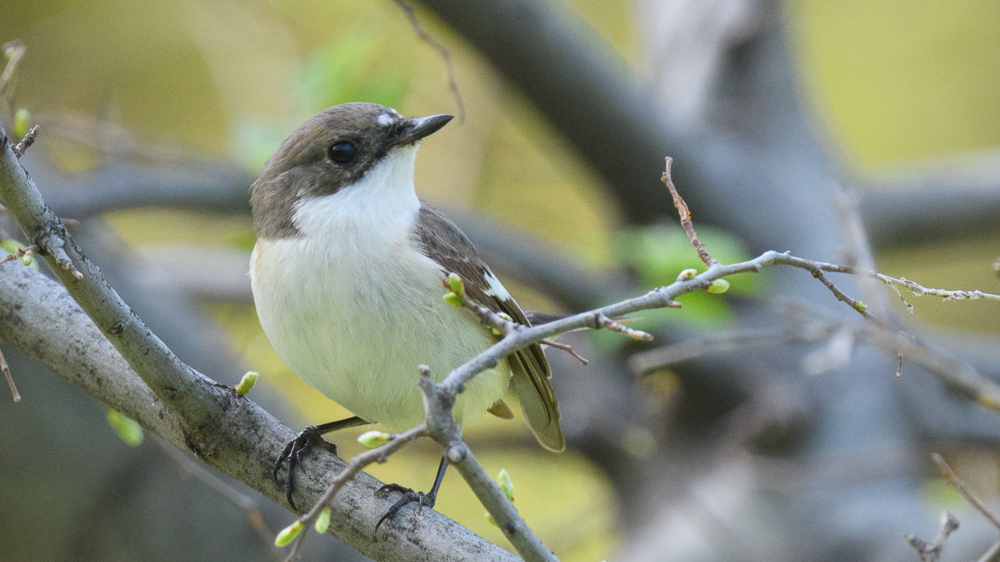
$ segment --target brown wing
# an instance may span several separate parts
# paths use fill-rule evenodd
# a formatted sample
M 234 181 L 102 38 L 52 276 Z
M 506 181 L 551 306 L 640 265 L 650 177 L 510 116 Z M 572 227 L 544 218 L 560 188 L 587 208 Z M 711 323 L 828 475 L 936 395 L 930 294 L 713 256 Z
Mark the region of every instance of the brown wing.
M 454 272 L 461 276 L 470 297 L 495 312 L 505 312 L 516 322 L 526 325 L 530 325 L 518 304 L 506 293 L 498 295 L 494 287 L 502 287 L 499 282 L 468 239 L 457 226 L 426 203 L 422 203 L 420 210 L 415 234 L 429 256 L 442 266 L 445 272 Z M 549 382 L 551 371 L 540 346 L 535 344 L 514 353 L 508 359 L 512 369 L 515 387 L 525 417 L 536 438 L 543 447 L 555 451 L 562 451 L 565 447 L 565 440 L 559 424 L 560 414 L 556 397 Z

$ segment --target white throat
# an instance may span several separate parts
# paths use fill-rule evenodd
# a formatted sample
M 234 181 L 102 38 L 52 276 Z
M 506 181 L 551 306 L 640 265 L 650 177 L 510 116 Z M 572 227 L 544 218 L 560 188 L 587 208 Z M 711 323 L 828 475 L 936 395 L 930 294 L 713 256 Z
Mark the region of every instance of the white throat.
M 468 315 L 443 301 L 442 267 L 425 255 L 414 238 L 414 226 L 421 208 L 412 183 L 416 146 L 393 150 L 356 183 L 330 195 L 302 199 L 296 206 L 292 219 L 301 236 L 273 240 L 258 239 L 251 261 L 252 288 L 261 324 L 277 352 L 295 372 L 309 384 L 365 420 L 380 422 L 399 432 L 425 419 L 417 383 L 417 364 L 428 364 L 436 381 L 489 346 L 494 338 Z M 458 421 L 470 421 L 501 397 L 511 375 L 507 363 L 470 381 L 453 410 Z
M 385 228 L 390 230 L 404 225 L 411 226 L 421 206 L 415 192 L 413 178 L 417 145 L 393 149 L 359 181 L 343 188 L 331 195 L 303 199 L 296 203 L 293 219 L 294 224 L 304 237 L 342 235 L 345 229 L 354 230 L 360 226 L 364 228 Z

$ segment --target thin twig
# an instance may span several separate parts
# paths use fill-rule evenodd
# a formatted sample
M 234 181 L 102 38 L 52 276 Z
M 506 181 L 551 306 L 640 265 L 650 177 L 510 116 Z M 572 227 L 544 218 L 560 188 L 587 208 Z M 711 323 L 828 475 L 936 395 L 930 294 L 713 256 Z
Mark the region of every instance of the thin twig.
M 0 350 L 0 368 L 3 372 L 9 385 L 15 403 L 20 402 L 21 397 L 16 387 L 8 365 L 3 355 L 2 350 Z
M 604 328 L 614 332 L 625 334 L 635 340 L 642 341 L 653 341 L 654 337 L 650 334 L 646 332 L 627 327 L 627 326 L 604 315 L 598 314 L 595 317 L 595 329 Z M 681 303 L 677 302 L 676 306 L 668 305 L 671 308 L 680 308 Z
M 17 251 L 9 254 L 0 259 L 0 264 L 17 259 L 21 259 L 29 252 L 33 253 L 38 251 L 38 247 L 35 245 L 30 245 L 27 247 L 18 247 Z
M 393 0 L 394 3 L 402 10 L 409 20 L 414 31 L 418 37 L 439 52 L 446 66 L 449 82 L 449 86 L 456 100 L 459 123 L 464 125 L 465 119 L 465 113 L 464 104 L 458 87 L 456 73 L 451 56 L 450 50 L 427 32 L 417 18 L 414 8 L 402 0 Z
M 14 96 L 14 91 L 16 87 L 16 74 L 20 68 L 19 64 L 26 51 L 26 47 L 20 42 L 15 40 L 3 44 L 0 48 L 3 52 L 3 56 L 7 57 L 7 62 L 0 76 L 0 101 L 4 101 L 11 102 Z
M 672 181 L 671 175 L 672 161 L 672 157 L 666 157 L 666 167 L 661 179 L 669 190 L 672 196 L 674 204 L 680 215 L 680 221 L 692 244 L 695 248 L 700 259 L 710 268 L 718 263 L 704 248 L 704 246 L 698 238 L 693 226 L 691 218 L 691 214 L 687 205 L 679 194 Z
M 34 125 L 17 144 L 12 147 L 15 157 L 19 159 L 34 142 L 40 130 L 40 125 Z
M 1000 531 L 1000 523 L 997 519 L 974 494 L 969 488 L 956 474 L 938 453 L 932 453 L 931 458 L 938 466 L 949 483 L 961 494 L 963 498 L 996 527 Z
M 326 491 L 307 513 L 296 520 L 305 526 L 296 539 L 286 561 L 296 560 L 304 540 L 309 529 L 319 516 L 345 484 L 351 480 L 367 466 L 374 463 L 384 463 L 388 456 L 394 453 L 410 442 L 417 439 L 428 435 L 427 424 L 421 424 L 403 433 L 391 435 L 389 442 L 383 445 L 360 454 L 352 459 L 346 468 L 334 477 Z
M 837 214 L 844 228 L 847 260 L 850 266 L 856 267 L 862 270 L 875 270 L 875 263 L 871 248 L 860 210 L 857 191 L 843 189 L 838 183 L 834 185 Z M 858 283 L 861 293 L 875 313 L 888 318 L 892 313 L 888 308 L 884 293 L 879 292 L 869 276 L 858 276 Z
M 933 543 L 929 543 L 912 534 L 905 534 L 904 539 L 917 551 L 920 562 L 939 562 L 943 549 L 948 538 L 959 526 L 959 520 L 947 509 L 943 511 L 938 535 Z
M 541 541 L 520 515 L 498 485 L 486 472 L 462 438 L 460 429 L 452 414 L 457 388 L 448 384 L 451 375 L 441 384 L 433 384 L 428 366 L 421 366 L 419 386 L 423 394 L 428 429 L 431 437 L 441 445 L 444 457 L 462 475 L 481 503 L 493 517 L 500 529 L 526 562 L 557 562 L 557 558 Z
M 574 351 L 570 345 L 565 344 L 549 339 L 544 339 L 539 343 L 564 351 L 579 361 L 584 365 L 588 365 L 589 361 L 585 358 Z

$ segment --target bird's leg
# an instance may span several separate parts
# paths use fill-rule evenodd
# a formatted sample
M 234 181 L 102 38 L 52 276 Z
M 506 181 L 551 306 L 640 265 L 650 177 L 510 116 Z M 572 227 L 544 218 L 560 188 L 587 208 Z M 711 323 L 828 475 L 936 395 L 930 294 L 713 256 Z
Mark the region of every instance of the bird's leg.
M 319 446 L 336 455 L 336 446 L 322 439 L 321 435 L 334 431 L 370 423 L 356 416 L 345 419 L 306 427 L 292 440 L 288 442 L 275 464 L 274 469 L 274 478 L 278 480 L 278 473 L 283 462 L 288 459 L 288 473 L 285 482 L 286 498 L 293 511 L 297 510 L 292 498 L 294 487 L 294 469 L 296 465 L 301 465 L 304 456 L 312 446 Z
M 380 518 L 375 527 L 373 534 L 377 533 L 379 526 L 385 521 L 393 517 L 401 508 L 410 503 L 414 502 L 418 502 L 418 513 L 421 511 L 423 506 L 433 508 L 435 504 L 437 494 L 442 483 L 448 465 L 446 457 L 442 457 L 441 461 L 439 465 L 434 483 L 430 491 L 426 495 L 422 492 L 415 492 L 411 489 L 395 484 L 388 484 L 383 486 L 375 492 L 376 496 L 383 497 L 387 495 L 391 492 L 398 492 L 402 493 L 402 497 Z

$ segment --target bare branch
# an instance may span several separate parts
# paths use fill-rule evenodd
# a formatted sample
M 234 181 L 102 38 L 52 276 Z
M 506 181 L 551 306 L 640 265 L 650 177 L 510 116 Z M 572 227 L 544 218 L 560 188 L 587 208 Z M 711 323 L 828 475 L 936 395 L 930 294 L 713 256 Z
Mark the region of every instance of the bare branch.
M 33 355 L 66 348 L 65 333 L 87 334 L 93 344 L 71 348 L 52 370 L 77 369 L 80 375 L 71 380 L 143 425 L 224 472 L 242 480 L 275 501 L 284 502 L 283 488 L 270 475 L 276 458 L 293 433 L 266 412 L 225 385 L 219 385 L 181 362 L 139 319 L 106 282 L 99 269 L 86 259 L 57 217 L 46 206 L 37 189 L 14 156 L 0 126 L 0 197 L 32 242 L 48 253 L 47 260 L 81 308 L 73 305 L 61 313 L 67 318 L 84 316 L 81 307 L 92 318 L 70 330 L 70 323 L 64 319 L 43 323 L 31 341 L 22 330 L 9 331 L 9 326 L 25 326 L 26 307 L 16 308 L 22 303 L 46 301 L 37 296 L 27 297 L 23 292 L 42 290 L 57 293 L 46 278 L 32 269 L 4 263 L 0 296 L 4 306 L 0 324 L 6 324 L 3 337 Z M 351 487 L 349 503 L 333 506 L 331 531 L 362 553 L 375 558 L 411 558 L 471 560 L 469 552 L 487 553 L 501 560 L 510 555 L 459 526 L 445 523 L 446 519 L 438 514 L 424 518 L 428 525 L 409 531 L 412 540 L 373 540 L 370 531 L 376 513 L 385 512 L 386 501 L 372 497 L 378 481 L 366 476 Z M 318 474 L 342 469 L 343 462 L 318 450 L 310 463 Z M 311 503 L 322 491 L 314 477 L 299 483 L 297 494 L 304 505 Z M 81 367 L 79 355 L 97 351 L 116 357 L 92 361 L 87 367 Z M 108 364 L 117 365 L 118 370 L 99 379 L 93 374 L 107 368 Z M 111 341 L 123 357 L 99 344 Z M 60 324 L 58 335 L 44 331 Z M 30 276 L 33 281 L 17 283 L 19 277 Z M 47 338 L 48 343 L 38 345 L 39 338 Z
M 0 350 L 0 370 L 2 370 L 5 376 L 11 390 L 14 402 L 20 402 L 21 397 L 16 387 L 8 365 L 3 355 L 2 350 Z
M 687 205 L 679 194 L 671 178 L 672 158 L 666 157 L 666 166 L 661 178 L 663 182 L 667 187 L 671 194 L 675 208 L 678 210 L 681 224 L 687 234 L 689 239 L 696 250 L 700 259 L 709 267 L 718 263 L 715 259 L 710 256 L 698 238 L 693 226 L 691 218 L 691 214 Z
M 287 558 L 288 561 L 297 559 L 298 553 L 311 525 L 315 523 L 323 509 L 328 507 L 335 496 L 344 486 L 348 482 L 354 478 L 367 466 L 374 463 L 385 463 L 389 455 L 396 452 L 412 441 L 428 435 L 427 424 L 421 424 L 412 429 L 400 434 L 394 434 L 386 444 L 363 453 L 353 458 L 346 468 L 334 477 L 326 491 L 307 513 L 298 519 L 304 526 L 304 530 L 297 536 L 294 544 Z
M 456 100 L 459 123 L 465 124 L 465 113 L 464 104 L 458 87 L 456 74 L 450 50 L 427 32 L 419 21 L 412 6 L 401 0 L 392 0 L 405 14 L 418 37 L 439 52 L 445 64 L 447 70 L 449 82 L 449 86 Z
M 34 125 L 17 144 L 11 147 L 15 157 L 19 159 L 34 142 L 40 130 L 40 125 Z
M 943 512 L 938 536 L 933 543 L 928 543 L 912 534 L 908 534 L 904 537 L 907 542 L 917 550 L 921 562 L 939 562 L 943 548 L 948 538 L 959 526 L 959 521 L 948 509 Z
M 987 509 L 983 503 L 957 475 L 946 462 L 940 454 L 936 453 L 932 453 L 931 458 L 939 467 L 942 473 L 950 484 L 955 487 L 965 500 L 977 510 L 1000 531 L 1000 521 Z
M 448 378 L 442 384 L 433 384 L 428 367 L 420 366 L 421 376 L 419 384 L 424 396 L 424 405 L 427 416 L 427 426 L 431 437 L 442 446 L 444 456 L 461 474 L 482 504 L 493 517 L 501 530 L 522 557 L 529 562 L 543 561 L 548 562 L 557 561 L 556 557 L 541 541 L 520 515 L 495 481 L 489 477 L 462 438 L 460 428 L 451 415 L 457 388 L 448 384 Z

